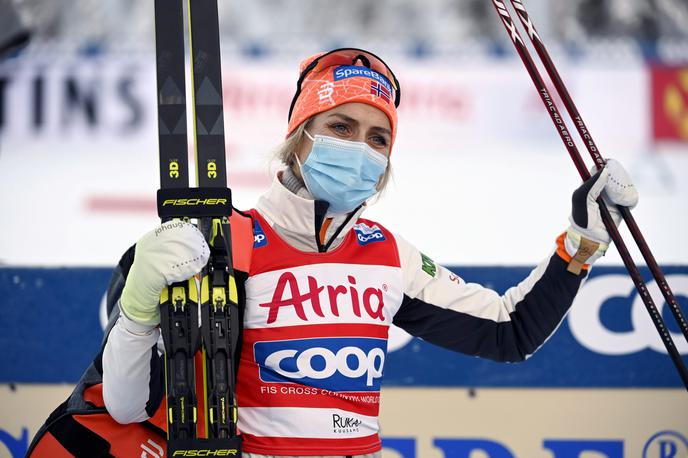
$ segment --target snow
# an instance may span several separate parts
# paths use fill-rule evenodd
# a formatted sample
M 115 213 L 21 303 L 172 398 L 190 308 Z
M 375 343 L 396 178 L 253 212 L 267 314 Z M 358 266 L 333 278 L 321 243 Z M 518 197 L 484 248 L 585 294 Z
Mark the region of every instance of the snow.
M 523 70 L 515 63 L 483 63 L 461 68 L 440 63 L 421 66 L 406 62 L 397 74 L 408 91 L 400 112 L 399 134 L 392 157 L 394 178 L 384 196 L 364 214 L 404 237 L 438 262 L 451 265 L 532 265 L 551 252 L 555 237 L 567 227 L 571 193 L 581 182 Z M 11 265 L 70 266 L 106 266 L 115 264 L 124 250 L 159 222 L 154 209 L 154 195 L 158 186 L 154 75 L 151 60 L 141 60 L 129 74 L 122 71 L 130 62 L 106 64 L 101 82 L 109 96 L 101 106 L 103 123 L 95 127 L 61 121 L 59 100 L 47 99 L 54 106 L 45 128 L 39 135 L 26 126 L 30 115 L 25 91 L 38 67 L 29 65 L 12 72 L 17 81 L 8 97 L 8 126 L 0 144 L 0 262 Z M 647 70 L 641 67 L 613 69 L 569 68 L 570 88 L 603 154 L 621 160 L 639 188 L 640 202 L 633 214 L 660 264 L 687 264 L 688 246 L 684 238 L 688 224 L 688 144 L 652 146 L 649 137 Z M 250 208 L 269 184 L 275 167 L 270 154 L 283 138 L 288 104 L 293 84 L 293 69 L 278 63 L 231 67 L 225 73 L 226 131 L 228 139 L 230 182 L 237 208 Z M 141 123 L 130 132 L 117 125 L 125 116 L 127 107 L 118 106 L 113 87 L 124 75 L 132 79 L 136 96 L 142 107 Z M 99 73 L 87 64 L 78 64 L 76 75 L 85 80 Z M 621 264 L 615 248 L 599 264 Z M 105 209 L 102 202 L 123 202 L 128 210 Z M 628 234 L 622 230 L 637 262 L 643 264 Z M 66 70 L 49 73 L 50 88 Z M 271 92 L 261 100 L 251 99 L 264 88 Z

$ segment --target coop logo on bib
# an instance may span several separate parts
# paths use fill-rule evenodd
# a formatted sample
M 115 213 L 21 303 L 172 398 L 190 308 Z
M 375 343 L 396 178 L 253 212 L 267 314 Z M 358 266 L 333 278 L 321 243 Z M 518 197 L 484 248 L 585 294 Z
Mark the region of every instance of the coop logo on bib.
M 377 242 L 385 241 L 386 239 L 381 229 L 376 225 L 370 227 L 363 223 L 359 223 L 354 225 L 354 229 L 356 236 L 359 245 L 364 246 L 370 243 Z
M 260 368 L 260 379 L 265 382 L 288 383 L 297 383 L 316 388 L 338 392 L 379 392 L 385 357 L 386 340 L 377 338 L 351 337 L 333 337 L 260 342 L 254 343 L 254 352 L 255 360 Z
M 254 239 L 254 243 L 253 248 L 258 248 L 266 246 L 268 243 L 267 238 L 260 224 L 257 220 L 254 220 L 253 233 Z

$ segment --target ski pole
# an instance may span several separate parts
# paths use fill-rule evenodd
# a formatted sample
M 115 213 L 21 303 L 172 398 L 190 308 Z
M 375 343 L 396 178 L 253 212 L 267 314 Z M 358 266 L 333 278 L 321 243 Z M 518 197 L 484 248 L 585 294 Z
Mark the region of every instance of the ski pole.
M 564 144 L 582 179 L 587 180 L 590 175 L 565 123 L 538 70 L 517 28 L 503 2 L 499 0 L 491 0 L 497 12 L 539 94 Z M 686 389 L 688 390 L 688 371 L 661 316 L 651 296 L 643 279 L 615 225 L 606 205 L 600 195 L 597 201 L 603 221 L 607 230 L 618 249 L 625 266 L 640 296 L 667 351 L 679 374 Z
M 605 165 L 605 161 L 601 154 L 580 114 L 557 69 L 550 57 L 521 0 L 510 0 L 533 45 L 558 93 L 576 128 L 597 167 L 601 169 Z M 657 263 L 630 210 L 626 207 L 618 206 L 620 212 L 630 231 L 658 286 L 681 330 L 687 342 L 688 340 L 688 323 L 682 313 L 674 295 L 668 284 L 664 274 Z

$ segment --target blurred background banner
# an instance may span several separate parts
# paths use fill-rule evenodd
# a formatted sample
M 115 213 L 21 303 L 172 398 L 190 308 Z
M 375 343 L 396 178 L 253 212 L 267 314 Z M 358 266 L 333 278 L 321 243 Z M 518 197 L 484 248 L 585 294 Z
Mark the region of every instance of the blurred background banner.
M 651 70 L 652 80 L 652 113 L 653 139 L 660 141 L 688 141 L 688 66 L 653 66 Z
M 473 457 L 474 452 L 491 458 L 544 457 L 578 458 L 584 451 L 610 458 L 640 456 L 661 458 L 686 456 L 668 454 L 667 450 L 688 451 L 688 397 L 628 277 L 620 267 L 594 267 L 566 319 L 545 345 L 523 364 L 500 364 L 445 351 L 392 327 L 386 361 L 381 416 L 386 457 Z M 28 440 L 51 410 L 66 398 L 72 386 L 99 350 L 105 321 L 104 294 L 111 272 L 106 268 L 0 268 L 0 297 L 13 298 L 13 307 L 5 308 L 0 326 L 0 398 L 4 414 L 0 419 L 0 456 L 23 457 Z M 460 266 L 451 269 L 468 281 L 478 282 L 502 292 L 528 274 L 530 267 L 482 267 Z M 666 266 L 665 273 L 684 309 L 688 290 L 688 266 Z M 662 311 L 682 355 L 688 354 L 688 347 L 665 307 Z M 660 295 L 655 282 L 648 283 L 651 294 Z M 10 454 L 3 456 L 3 444 Z
M 539 351 L 524 363 L 500 364 L 451 352 L 416 339 L 397 328 L 392 328 L 385 365 L 384 385 L 404 387 L 498 387 L 525 388 L 532 387 L 565 388 L 603 387 L 616 388 L 681 388 L 681 383 L 631 281 L 621 267 L 599 267 L 592 270 L 591 275 L 580 291 L 570 312 L 557 331 Z M 15 306 L 4 310 L 0 328 L 0 383 L 75 383 L 99 351 L 106 317 L 104 297 L 111 271 L 105 268 L 0 268 L 0 297 L 12 298 Z M 532 267 L 484 267 L 458 266 L 451 269 L 468 282 L 477 282 L 502 293 L 528 275 Z M 684 307 L 688 291 L 688 266 L 666 266 L 667 279 Z M 680 353 L 688 355 L 688 343 L 683 338 L 668 309 L 661 310 Z M 656 283 L 649 281 L 648 286 L 653 297 L 660 294 Z M 648 271 L 644 270 L 645 278 L 651 278 Z
M 229 182 L 237 208 L 251 209 L 278 167 L 272 153 L 283 139 L 300 60 L 316 52 L 342 46 L 363 47 L 381 56 L 394 70 L 402 85 L 398 135 L 393 157 L 394 179 L 385 195 L 366 213 L 466 279 L 502 291 L 524 278 L 531 267 L 552 251 L 555 237 L 567 227 L 571 194 L 580 181 L 489 0 L 254 0 L 219 1 Z M 153 203 L 158 179 L 153 1 L 127 0 L 0 0 L 0 153 L 0 458 L 24 456 L 29 440 L 50 412 L 67 397 L 74 383 L 100 348 L 103 321 L 102 300 L 113 265 L 130 245 L 159 222 Z M 676 458 L 688 455 L 688 399 L 614 247 L 595 267 L 566 319 L 544 347 L 523 364 L 504 365 L 453 354 L 393 329 L 386 366 L 381 419 L 386 458 L 567 458 L 608 457 Z M 640 203 L 633 213 L 686 314 L 688 307 L 688 3 L 682 0 L 523 0 L 604 157 L 618 158 L 628 169 L 640 193 Z M 663 315 L 682 355 L 688 354 L 687 345 L 664 304 Z M 658 305 L 663 304 L 654 281 L 648 285 Z M 634 246 L 630 249 L 637 263 L 642 259 Z
M 242 2 L 229 0 L 220 2 L 220 12 L 229 179 L 237 208 L 250 209 L 267 186 L 277 165 L 271 156 L 285 135 L 288 106 L 295 88 L 299 60 L 316 52 L 338 46 L 360 46 L 385 57 L 403 85 L 398 137 L 393 159 L 394 179 L 387 194 L 366 213 L 406 238 L 441 263 L 452 265 L 533 265 L 550 251 L 553 239 L 566 227 L 571 192 L 579 183 L 578 176 L 488 0 L 399 0 L 335 2 L 331 0 Z M 153 203 L 158 183 L 153 3 L 128 0 L 78 1 L 11 0 L 32 35 L 31 45 L 0 63 L 0 214 L 12 223 L 0 227 L 0 262 L 17 266 L 111 266 L 125 248 L 158 222 Z M 688 264 L 688 243 L 683 242 L 688 220 L 688 145 L 686 141 L 688 41 L 688 4 L 675 0 L 575 0 L 564 2 L 530 1 L 526 5 L 603 155 L 621 160 L 630 172 L 642 196 L 635 215 L 659 262 L 666 264 Z M 408 217 L 409 208 L 432 215 L 432 231 Z M 520 227 L 519 245 L 504 236 L 504 226 Z M 37 215 L 54 223 L 47 232 L 39 224 L 21 224 Z M 614 250 L 600 263 L 622 265 Z
M 404 88 L 400 110 L 400 128 L 393 158 L 394 179 L 388 192 L 367 213 L 414 243 L 442 264 L 532 265 L 550 252 L 555 236 L 566 228 L 571 193 L 580 180 L 518 60 L 486 58 L 459 63 L 437 57 L 419 59 L 392 55 L 392 61 Z M 0 213 L 13 223 L 1 227 L 0 261 L 10 265 L 111 266 L 128 246 L 157 224 L 154 196 L 158 185 L 154 58 L 148 55 L 48 57 L 27 55 L 0 64 Z M 622 61 L 610 67 L 595 61 L 564 61 L 562 71 L 603 154 L 621 159 L 633 176 L 642 197 L 635 216 L 660 263 L 683 264 L 688 260 L 688 244 L 682 242 L 688 222 L 687 144 L 682 137 L 685 95 L 680 70 L 659 70 L 640 61 Z M 284 136 L 287 111 L 296 79 L 296 58 L 285 63 L 276 57 L 252 58 L 225 55 L 224 83 L 230 182 L 237 208 L 250 209 L 268 185 L 277 166 L 271 157 Z M 432 215 L 432 231 L 407 215 L 410 207 Z M 524 228 L 518 235 L 522 243 L 514 244 L 503 233 L 508 224 Z M 53 224 L 48 232 L 40 224 L 22 224 L 38 215 Z M 601 263 L 621 265 L 615 249 Z

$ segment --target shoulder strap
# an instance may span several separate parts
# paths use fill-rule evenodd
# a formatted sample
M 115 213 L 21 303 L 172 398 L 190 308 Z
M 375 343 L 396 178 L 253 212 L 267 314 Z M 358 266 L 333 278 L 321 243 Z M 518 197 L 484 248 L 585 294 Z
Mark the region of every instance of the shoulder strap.
M 249 272 L 250 269 L 254 238 L 253 233 L 253 218 L 248 214 L 234 210 L 230 217 L 230 221 L 232 237 L 232 254 L 235 269 L 244 272 Z

